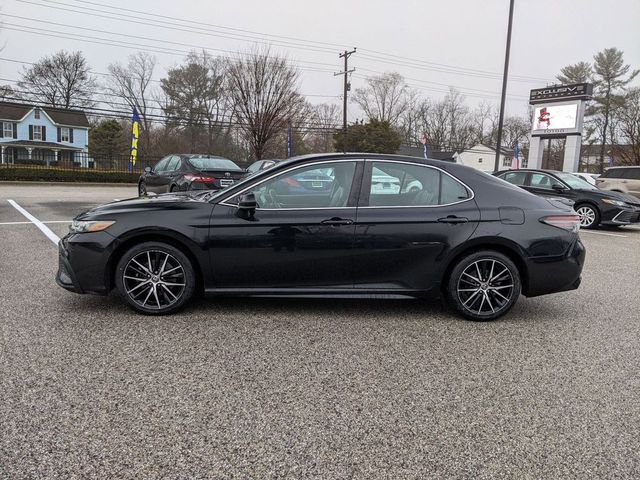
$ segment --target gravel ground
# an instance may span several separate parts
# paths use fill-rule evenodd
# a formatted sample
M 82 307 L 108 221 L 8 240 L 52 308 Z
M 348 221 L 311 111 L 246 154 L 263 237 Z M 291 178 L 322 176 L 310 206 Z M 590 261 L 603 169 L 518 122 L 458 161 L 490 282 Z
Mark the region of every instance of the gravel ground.
M 0 225 L 0 478 L 321 478 L 325 479 L 420 478 L 640 478 L 640 292 L 638 287 L 640 228 L 581 233 L 588 250 L 583 284 L 577 291 L 520 301 L 507 317 L 489 324 L 459 320 L 437 302 L 372 300 L 234 299 L 199 300 L 171 319 L 136 316 L 115 297 L 78 296 L 55 286 L 56 246 L 31 224 Z M 92 204 L 135 194 L 135 187 L 0 185 L 0 223 L 26 220 L 5 201 L 11 197 L 42 221 L 65 220 Z M 49 224 L 59 236 L 65 232 L 66 224 Z

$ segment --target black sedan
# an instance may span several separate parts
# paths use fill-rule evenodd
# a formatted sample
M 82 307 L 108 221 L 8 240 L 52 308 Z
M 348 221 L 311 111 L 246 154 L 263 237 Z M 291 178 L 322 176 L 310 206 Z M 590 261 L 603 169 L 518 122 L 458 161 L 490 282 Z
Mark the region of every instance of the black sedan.
M 146 314 L 164 314 L 176 311 L 197 291 L 212 295 L 307 295 L 445 296 L 449 304 L 464 317 L 476 320 L 491 320 L 508 312 L 521 295 L 536 296 L 578 288 L 586 252 L 578 236 L 579 217 L 565 204 L 544 199 L 475 169 L 451 163 L 388 155 L 362 154 L 329 154 L 291 158 L 219 192 L 196 192 L 143 197 L 106 204 L 77 216 L 59 246 L 58 285 L 78 293 L 106 294 L 115 288 L 132 308 Z M 281 193 L 274 187 L 282 181 L 319 174 L 332 179 L 328 190 L 300 189 Z M 383 190 L 372 188 L 374 172 L 395 178 L 400 188 Z
M 164 193 L 177 191 L 200 190 L 219 190 L 234 184 L 245 175 L 245 171 L 232 161 L 226 158 L 206 155 L 182 154 L 173 154 L 162 159 L 153 167 L 146 167 L 138 182 L 139 197 L 145 195 L 149 192 L 154 193 Z
M 522 169 L 502 171 L 494 173 L 497 177 L 522 188 L 534 194 L 549 198 L 558 198 L 568 200 L 580 217 L 580 225 L 584 228 L 595 228 L 601 225 L 621 226 L 640 223 L 640 199 L 631 195 L 599 189 L 586 181 L 570 173 L 549 170 Z

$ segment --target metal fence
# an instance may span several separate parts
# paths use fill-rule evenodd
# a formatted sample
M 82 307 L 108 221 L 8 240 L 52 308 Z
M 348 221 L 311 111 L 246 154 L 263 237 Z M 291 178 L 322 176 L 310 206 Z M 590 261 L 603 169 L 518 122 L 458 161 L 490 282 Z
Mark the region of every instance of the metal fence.
M 129 155 L 93 155 L 86 152 L 70 151 L 62 151 L 34 150 L 30 152 L 18 150 L 13 151 L 6 149 L 0 164 L 0 168 L 11 168 L 20 167 L 32 169 L 74 170 L 104 172 L 125 173 L 141 173 L 146 166 L 153 166 L 160 159 L 156 157 L 146 157 L 138 158 L 134 166 Z

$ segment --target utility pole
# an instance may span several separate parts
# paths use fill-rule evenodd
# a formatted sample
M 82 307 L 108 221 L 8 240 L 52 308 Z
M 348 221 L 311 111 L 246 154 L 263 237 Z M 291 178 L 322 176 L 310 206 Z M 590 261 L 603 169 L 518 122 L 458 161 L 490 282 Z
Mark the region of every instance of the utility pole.
M 514 0 L 510 0 L 509 17 L 508 24 L 506 48 L 505 57 L 503 79 L 502 87 L 498 129 L 497 134 L 497 143 L 495 161 L 495 172 L 500 169 L 499 161 L 500 156 L 503 126 L 506 95 L 508 73 L 510 50 L 512 27 L 514 4 Z
M 342 72 L 334 73 L 334 76 L 344 75 L 343 104 L 343 151 L 346 151 L 347 121 L 347 100 L 348 92 L 350 89 L 350 84 L 348 81 L 348 75 L 356 70 L 354 68 L 350 70 L 348 68 L 348 59 L 352 54 L 356 53 L 356 47 L 351 51 L 345 50 L 343 53 L 339 54 L 339 58 L 344 58 L 344 69 Z

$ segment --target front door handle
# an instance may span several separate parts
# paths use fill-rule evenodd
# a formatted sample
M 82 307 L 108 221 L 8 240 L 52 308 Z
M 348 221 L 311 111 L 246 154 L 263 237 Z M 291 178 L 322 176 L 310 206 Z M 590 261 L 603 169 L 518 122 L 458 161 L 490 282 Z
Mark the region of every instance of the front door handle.
M 350 219 L 344 219 L 337 217 L 333 217 L 333 218 L 322 221 L 321 224 L 326 225 L 338 226 L 343 225 L 349 225 L 354 223 L 354 221 Z
M 458 217 L 454 215 L 451 215 L 446 217 L 440 218 L 439 217 L 438 222 L 443 223 L 458 224 L 462 223 L 466 223 L 469 221 L 468 218 L 462 217 Z

